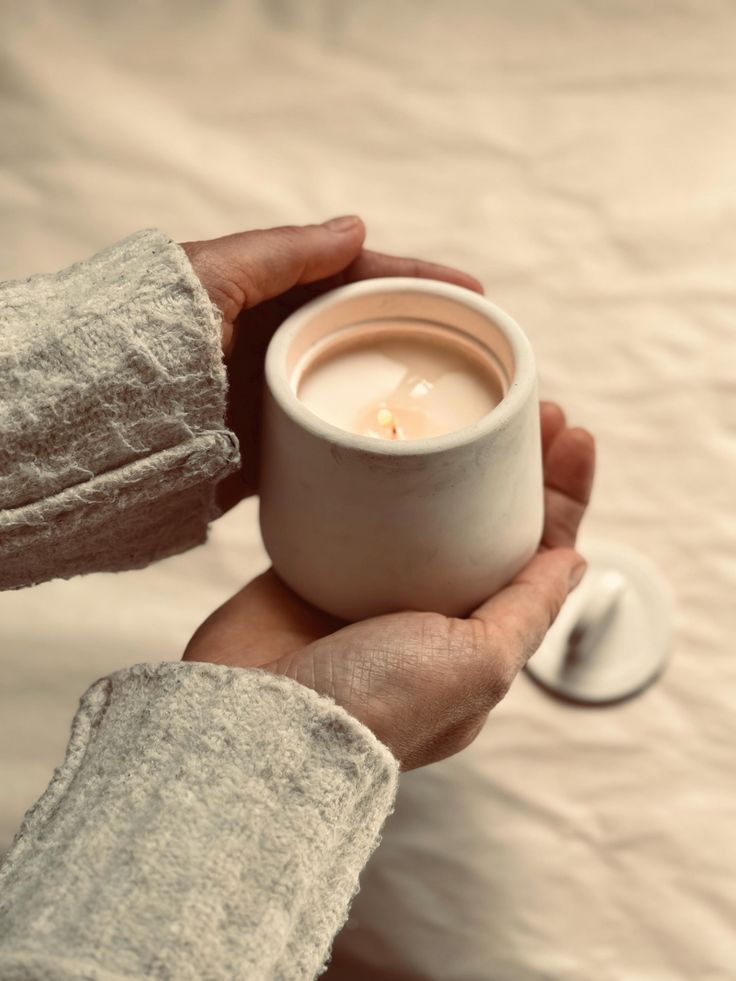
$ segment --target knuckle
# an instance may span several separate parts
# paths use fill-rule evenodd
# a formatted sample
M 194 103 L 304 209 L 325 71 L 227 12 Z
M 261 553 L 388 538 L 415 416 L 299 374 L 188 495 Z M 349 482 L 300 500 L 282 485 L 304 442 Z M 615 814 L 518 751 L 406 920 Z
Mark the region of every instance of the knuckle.
M 487 719 L 488 713 L 483 713 L 481 716 L 470 723 L 461 737 L 459 746 L 459 750 L 465 749 L 474 742 L 482 730 Z
M 460 657 L 474 661 L 483 657 L 486 646 L 486 639 L 484 635 L 483 625 L 480 621 L 472 619 L 465 620 L 454 619 L 449 621 L 449 625 L 446 629 L 448 650 L 450 655 L 455 658 Z
M 287 248 L 293 246 L 298 239 L 304 234 L 304 227 L 293 224 L 288 224 L 279 227 L 277 230 L 283 245 Z
M 519 660 L 518 651 L 522 649 L 523 640 L 520 634 L 516 636 L 494 624 L 472 619 L 465 623 L 472 624 L 471 637 L 466 646 L 466 657 L 472 658 L 475 669 L 473 675 L 474 687 L 473 698 L 486 712 L 503 698 L 508 691 L 517 673 Z
M 559 613 L 564 597 L 561 584 L 551 581 L 538 582 L 528 580 L 521 584 L 526 592 L 528 604 L 533 613 L 526 622 L 524 629 L 520 631 L 522 646 L 526 648 L 531 647 L 535 650 L 539 645 Z
M 480 716 L 475 716 L 459 725 L 454 726 L 444 734 L 441 745 L 441 755 L 446 757 L 460 752 L 472 744 L 482 729 L 488 713 L 484 713 Z
M 493 676 L 490 680 L 488 688 L 488 700 L 491 705 L 495 705 L 502 701 L 510 689 L 513 682 L 517 674 L 517 670 L 511 661 L 506 660 L 501 662 Z
M 559 589 L 544 589 L 540 590 L 540 607 L 543 613 L 543 617 L 540 624 L 541 632 L 540 642 L 557 617 L 561 606 L 562 599 L 559 593 Z

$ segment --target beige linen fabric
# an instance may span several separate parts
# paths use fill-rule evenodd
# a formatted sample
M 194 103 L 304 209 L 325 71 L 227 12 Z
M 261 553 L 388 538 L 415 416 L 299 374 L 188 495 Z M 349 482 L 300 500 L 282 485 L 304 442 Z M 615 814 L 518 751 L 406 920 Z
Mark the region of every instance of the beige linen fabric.
M 736 964 L 733 744 L 736 740 L 733 582 L 736 578 L 734 339 L 736 308 L 736 139 L 733 126 L 735 10 L 715 0 L 474 2 L 312 2 L 109 5 L 77 3 L 5 5 L 0 41 L 7 79 L 0 98 L 3 277 L 56 269 L 140 227 L 157 225 L 179 240 L 357 211 L 368 221 L 370 246 L 457 263 L 484 279 L 490 297 L 517 317 L 535 345 L 543 395 L 563 401 L 572 420 L 595 431 L 600 453 L 598 484 L 585 535 L 636 545 L 664 569 L 678 601 L 676 644 L 670 668 L 655 688 L 629 704 L 601 711 L 574 710 L 548 699 L 522 677 L 468 753 L 403 779 L 398 804 L 339 946 L 360 961 L 412 978 L 511 981 L 725 981 Z M 176 659 L 199 620 L 267 562 L 258 539 L 255 501 L 218 520 L 206 546 L 138 572 L 57 582 L 0 598 L 2 685 L 0 708 L 0 828 L 6 843 L 60 758 L 79 692 L 98 676 L 141 659 Z

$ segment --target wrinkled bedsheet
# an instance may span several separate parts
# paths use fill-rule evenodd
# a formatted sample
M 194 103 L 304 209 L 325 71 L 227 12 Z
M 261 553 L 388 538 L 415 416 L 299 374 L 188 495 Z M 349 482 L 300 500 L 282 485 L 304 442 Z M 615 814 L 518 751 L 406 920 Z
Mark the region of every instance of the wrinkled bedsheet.
M 536 350 L 543 396 L 562 401 L 571 420 L 595 431 L 600 453 L 598 484 L 584 536 L 635 545 L 663 569 L 677 599 L 676 639 L 669 668 L 659 683 L 632 702 L 602 710 L 574 709 L 549 698 L 522 676 L 472 748 L 452 760 L 406 776 L 382 845 L 367 869 L 328 977 L 496 981 L 722 981 L 736 977 L 735 717 L 736 453 L 736 5 L 708 0 L 525 0 L 502 2 L 284 0 L 102 4 L 79 2 L 0 5 L 0 274 L 3 279 L 61 267 L 140 227 L 159 226 L 181 240 L 356 211 L 367 220 L 370 247 L 457 263 L 482 278 L 491 297 L 521 321 Z M 0 596 L 0 843 L 6 847 L 26 807 L 36 799 L 61 759 L 77 698 L 99 675 L 141 660 L 176 659 L 200 619 L 267 563 L 258 535 L 254 500 L 218 521 L 206 546 L 141 572 L 91 576 Z

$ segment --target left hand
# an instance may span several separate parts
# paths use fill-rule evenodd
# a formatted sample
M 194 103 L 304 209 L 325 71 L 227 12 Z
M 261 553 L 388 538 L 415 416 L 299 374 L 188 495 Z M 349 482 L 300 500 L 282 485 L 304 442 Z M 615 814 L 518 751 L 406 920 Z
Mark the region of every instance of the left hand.
M 181 244 L 210 298 L 222 313 L 222 344 L 228 375 L 227 423 L 239 439 L 242 457 L 242 470 L 225 479 L 218 489 L 218 503 L 224 511 L 257 490 L 261 398 L 265 352 L 273 333 L 285 318 L 315 296 L 350 282 L 386 276 L 404 276 L 442 280 L 482 293 L 482 285 L 473 277 L 455 269 L 417 259 L 394 257 L 362 249 L 366 231 L 362 220 L 355 216 L 343 216 L 320 225 L 288 226 L 239 233 L 208 241 Z
M 574 550 L 577 531 L 590 497 L 595 464 L 594 441 L 585 430 L 568 428 L 561 408 L 543 402 L 541 413 L 545 490 L 545 521 L 540 551 L 508 586 L 484 603 L 467 618 L 449 618 L 432 613 L 396 613 L 346 625 L 302 601 L 270 570 L 242 588 L 201 625 L 186 648 L 185 659 L 262 669 L 289 677 L 333 699 L 370 728 L 408 770 L 441 759 L 466 747 L 479 732 L 487 716 L 540 643 L 568 593 L 581 576 L 585 563 Z

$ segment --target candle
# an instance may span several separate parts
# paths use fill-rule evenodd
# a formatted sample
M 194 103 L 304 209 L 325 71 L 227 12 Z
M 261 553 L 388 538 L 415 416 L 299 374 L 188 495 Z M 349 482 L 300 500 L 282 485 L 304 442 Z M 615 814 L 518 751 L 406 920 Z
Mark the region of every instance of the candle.
M 346 431 L 379 439 L 404 440 L 432 437 L 454 432 L 480 420 L 498 405 L 504 394 L 504 385 L 496 365 L 482 347 L 427 322 L 395 318 L 371 323 L 352 325 L 329 338 L 318 351 L 306 356 L 296 375 L 296 394 L 304 405 L 322 419 Z
M 266 358 L 259 485 L 260 521 L 264 544 L 279 577 L 307 602 L 341 619 L 354 620 L 399 610 L 426 610 L 463 617 L 512 578 L 537 549 L 543 521 L 543 484 L 536 377 L 532 349 L 517 323 L 483 297 L 455 285 L 435 281 L 396 277 L 352 283 L 318 297 L 291 314 L 272 337 Z

